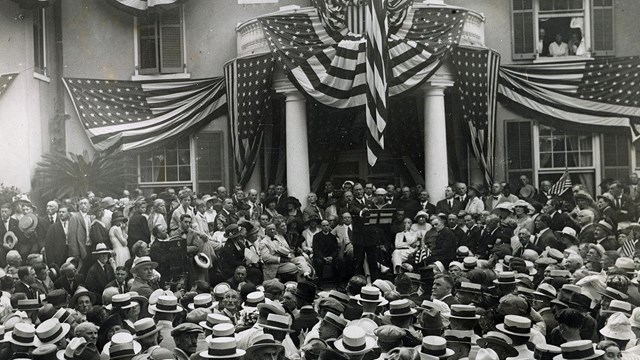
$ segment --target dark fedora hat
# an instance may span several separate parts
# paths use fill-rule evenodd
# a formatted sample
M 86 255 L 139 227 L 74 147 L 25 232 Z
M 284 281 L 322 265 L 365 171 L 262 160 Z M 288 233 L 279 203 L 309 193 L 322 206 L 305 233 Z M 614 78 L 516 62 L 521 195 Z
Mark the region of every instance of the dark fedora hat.
M 316 298 L 316 294 L 317 288 L 315 284 L 311 282 L 307 281 L 303 281 L 299 283 L 298 283 L 297 287 L 294 293 L 296 296 L 304 300 L 313 300 Z

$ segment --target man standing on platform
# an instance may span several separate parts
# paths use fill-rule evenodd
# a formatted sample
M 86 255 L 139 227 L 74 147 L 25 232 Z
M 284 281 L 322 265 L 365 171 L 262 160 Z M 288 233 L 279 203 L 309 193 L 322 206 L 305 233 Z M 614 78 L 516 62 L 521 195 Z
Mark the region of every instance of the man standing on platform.
M 326 219 L 321 222 L 321 231 L 313 236 L 313 263 L 318 278 L 317 283 L 318 287 L 321 288 L 324 274 L 324 266 L 330 264 L 333 268 L 335 274 L 340 274 L 342 269 L 340 264 L 341 260 L 338 256 L 339 248 L 337 239 L 335 235 L 331 233 L 331 228 L 330 224 Z

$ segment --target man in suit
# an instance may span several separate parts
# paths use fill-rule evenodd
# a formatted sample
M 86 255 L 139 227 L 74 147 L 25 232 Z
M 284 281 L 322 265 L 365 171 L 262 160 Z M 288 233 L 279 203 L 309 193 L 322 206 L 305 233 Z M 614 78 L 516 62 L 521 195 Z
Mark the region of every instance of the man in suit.
M 19 221 L 11 216 L 11 205 L 7 203 L 0 206 L 0 267 L 4 268 L 7 266 L 6 255 L 10 248 L 2 245 L 5 234 L 9 231 L 13 232 L 16 236 L 19 241 L 22 236 L 22 233 L 19 229 Z
M 232 224 L 237 224 L 239 218 L 236 212 L 235 207 L 231 198 L 224 198 L 222 206 L 222 210 L 218 212 L 215 221 L 216 224 L 221 223 L 226 227 Z M 179 207 L 176 212 L 181 209 Z
M 459 219 L 457 215 L 455 214 L 449 214 L 447 217 L 447 225 L 452 231 L 456 237 L 457 241 L 457 246 L 459 246 L 463 245 L 466 235 L 466 228 L 461 227 L 459 224 Z
M 92 292 L 96 295 L 96 299 L 101 299 L 102 293 L 107 284 L 116 279 L 114 273 L 112 266 L 109 263 L 109 258 L 112 252 L 104 244 L 100 243 L 92 253 L 96 261 L 87 272 L 85 283 L 88 290 Z
M 436 205 L 436 212 L 439 213 L 449 214 L 453 213 L 456 214 L 463 209 L 462 205 L 459 200 L 455 199 L 454 195 L 456 195 L 451 187 L 447 187 L 445 190 L 445 199 L 438 201 Z
M 59 207 L 58 203 L 55 201 L 49 201 L 46 205 L 46 211 L 44 215 L 40 217 L 40 221 L 39 222 L 43 224 L 47 230 L 52 225 L 56 223 L 58 215 Z
M 249 207 L 249 218 L 252 220 L 258 220 L 263 211 L 262 204 L 258 202 L 258 195 L 259 197 L 258 191 L 254 189 L 250 189 L 247 196 L 246 203 Z
M 429 216 L 434 215 L 438 212 L 435 205 L 429 202 L 430 198 L 430 195 L 428 191 L 424 190 L 419 193 L 419 202 L 418 207 L 419 205 L 419 211 L 425 211 Z
M 354 217 L 348 212 L 342 214 L 342 223 L 330 231 L 337 237 L 339 249 L 337 257 L 344 259 L 341 261 L 345 264 L 353 264 L 354 257 L 353 244 L 353 226 L 352 221 Z M 337 279 L 339 283 L 346 282 L 353 274 L 353 266 L 346 266 L 344 269 L 345 271 L 337 275 Z
M 609 185 L 609 192 L 614 198 L 615 202 L 616 218 L 612 219 L 617 223 L 625 221 L 635 221 L 635 205 L 633 201 L 630 196 L 624 193 L 624 188 L 620 181 L 616 180 Z
M 90 219 L 88 212 L 90 208 L 89 200 L 86 198 L 81 198 L 78 203 L 78 211 L 72 215 L 69 221 L 69 226 L 67 235 L 68 243 L 68 254 L 69 256 L 78 258 L 81 265 L 83 260 L 87 255 L 87 246 L 89 237 Z
M 83 283 L 81 275 L 78 273 L 75 265 L 71 263 L 64 263 L 61 267 L 61 276 L 57 278 L 54 282 L 54 287 L 57 289 L 64 289 L 70 296 L 74 294 L 78 287 L 82 285 Z
M 541 204 L 545 204 L 552 196 L 549 192 L 552 186 L 550 181 L 546 180 L 545 180 L 540 183 L 540 188 L 538 192 L 533 196 L 534 201 L 535 201 Z
M 318 278 L 317 283 L 321 288 L 323 279 L 325 265 L 330 264 L 333 268 L 336 274 L 342 274 L 341 263 L 342 259 L 338 257 L 340 248 L 336 236 L 331 233 L 331 228 L 330 223 L 326 220 L 321 221 L 321 231 L 313 236 L 313 264 Z
M 498 239 L 504 240 L 509 238 L 502 233 L 500 226 L 500 218 L 494 214 L 489 214 L 485 219 L 485 229 L 483 229 L 480 236 L 478 240 L 477 252 L 476 255 L 481 259 L 488 259 L 491 254 L 492 254 L 494 245 Z M 455 250 L 454 253 L 455 256 Z
M 503 185 L 499 182 L 494 182 L 491 187 L 491 194 L 488 195 L 485 200 L 485 210 L 489 211 L 493 211 L 497 205 L 501 203 L 508 202 L 508 198 L 503 195 Z
M 482 228 L 476 222 L 474 215 L 470 214 L 466 214 L 463 219 L 467 228 L 467 233 L 466 231 L 464 242 L 463 240 L 463 245 L 467 246 L 472 253 L 476 254 L 479 239 L 482 232 Z
M 550 228 L 551 221 L 551 217 L 547 214 L 539 214 L 534 221 L 534 228 L 537 233 L 535 239 L 533 240 L 533 244 L 538 247 L 543 248 L 550 246 L 559 250 L 562 251 L 564 250 L 564 246 L 558 241 L 556 236 Z
M 18 276 L 19 280 L 15 284 L 14 294 L 17 293 L 25 293 L 28 299 L 39 299 L 39 292 L 37 288 L 33 287 L 36 277 L 36 272 L 34 268 L 30 266 L 21 266 L 18 270 Z
M 317 196 L 314 192 L 310 192 L 307 197 L 308 205 L 304 208 L 303 213 L 303 219 L 305 223 L 311 218 L 316 218 L 323 221 L 323 212 L 320 208 L 317 203 Z
M 115 277 L 114 280 L 106 284 L 104 288 L 113 287 L 118 288 L 119 293 L 122 294 L 129 292 L 129 286 L 127 282 L 127 278 L 128 272 L 124 266 L 118 266 L 115 271 L 114 274 Z
M 356 209 L 358 212 L 363 209 L 366 208 L 370 208 L 372 204 L 371 200 L 367 200 L 365 197 L 364 187 L 359 183 L 355 183 L 353 187 L 353 191 L 354 197 L 353 204 Z
M 459 182 L 454 185 L 455 187 L 455 198 L 459 200 L 461 202 L 463 210 L 467 206 L 469 199 L 467 193 L 467 186 L 465 183 Z
M 521 246 L 518 250 L 516 250 L 513 256 L 518 257 L 522 257 L 523 252 L 528 249 L 535 250 L 540 256 L 544 250 L 544 248 L 538 246 L 532 243 L 531 240 L 532 236 L 528 229 L 524 228 L 520 228 L 517 235 Z
M 45 251 L 47 263 L 49 266 L 53 266 L 53 264 L 62 265 L 68 257 L 67 236 L 69 225 L 69 219 L 71 215 L 66 206 L 63 206 L 58 209 L 57 221 L 49 227 L 45 239 Z
M 570 227 L 579 230 L 579 228 L 571 218 L 568 214 L 560 212 L 560 201 L 556 199 L 549 199 L 543 207 L 542 212 L 548 214 L 551 218 L 551 222 L 549 227 L 554 231 L 561 231 L 565 227 Z
M 436 216 L 431 222 L 431 224 L 437 233 L 437 237 L 435 239 L 435 244 L 430 244 L 432 262 L 439 261 L 447 268 L 450 262 L 456 259 L 457 239 L 451 228 L 446 227 L 444 221 Z
M 579 211 L 576 218 L 578 225 L 582 228 L 578 234 L 578 239 L 580 243 L 595 243 L 594 232 L 594 224 L 593 226 L 595 216 L 592 210 L 588 209 L 584 209 Z
M 299 283 L 297 288 L 294 293 L 296 297 L 296 302 L 299 312 L 293 321 L 291 328 L 294 331 L 291 338 L 298 347 L 299 345 L 299 334 L 302 332 L 308 333 L 319 321 L 319 315 L 315 310 L 313 305 L 316 293 L 316 287 L 312 282 L 304 281 Z
M 132 245 L 137 241 L 141 240 L 148 244 L 150 243 L 150 231 L 147 218 L 142 214 L 146 214 L 147 204 L 145 198 L 140 198 L 135 201 L 134 206 L 133 213 L 130 218 L 128 226 L 128 245 L 131 250 Z
M 401 188 L 401 194 L 399 198 L 395 200 L 394 206 L 398 209 L 403 209 L 405 212 L 405 216 L 410 218 L 414 218 L 418 211 L 420 206 L 417 201 L 412 195 L 410 187 L 406 186 Z

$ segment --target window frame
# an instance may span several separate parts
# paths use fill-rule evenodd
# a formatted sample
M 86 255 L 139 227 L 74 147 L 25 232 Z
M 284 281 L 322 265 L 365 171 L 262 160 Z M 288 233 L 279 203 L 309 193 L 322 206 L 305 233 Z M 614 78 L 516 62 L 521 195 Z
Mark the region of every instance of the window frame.
M 221 165 L 220 180 L 221 185 L 218 186 L 224 186 L 226 178 L 225 156 L 224 152 L 226 144 L 225 143 L 225 133 L 220 130 L 202 130 L 192 136 L 192 148 L 194 152 L 194 156 L 192 157 L 194 160 L 194 172 L 195 174 L 193 187 L 197 192 L 201 192 L 200 187 L 200 183 L 215 183 L 216 179 L 200 179 L 199 177 L 200 175 L 198 169 L 199 165 L 198 160 L 200 156 L 198 146 L 198 137 L 204 134 L 215 134 L 220 136 L 220 147 L 218 150 L 220 154 Z M 258 170 L 256 167 L 256 171 Z
M 148 188 L 151 187 L 162 187 L 188 186 L 193 188 L 193 185 L 198 181 L 194 181 L 196 174 L 194 167 L 198 165 L 195 163 L 194 146 L 193 135 L 189 135 L 187 139 L 189 146 L 189 160 L 190 180 L 150 181 L 142 182 L 142 175 L 141 156 L 144 154 L 151 153 L 162 148 L 166 152 L 167 144 L 162 146 L 142 151 L 136 153 L 136 166 L 137 182 L 140 187 Z M 183 141 L 183 139 L 176 139 L 168 144 L 175 144 L 178 149 L 178 142 Z
M 161 64 L 162 60 L 161 47 L 160 39 L 157 44 L 158 59 L 158 72 L 153 74 L 145 74 L 145 71 L 141 71 L 140 66 L 140 38 L 139 33 L 138 18 L 134 16 L 133 27 L 134 53 L 134 73 L 131 77 L 132 81 L 149 80 L 190 79 L 191 75 L 188 71 L 187 53 L 186 42 L 187 37 L 185 12 L 182 4 L 178 8 L 180 12 L 181 45 L 182 65 L 182 72 L 168 73 L 162 73 Z M 159 39 L 160 23 L 158 20 L 156 27 L 156 38 Z
M 33 34 L 33 77 L 46 82 L 50 82 L 50 79 L 48 75 L 47 62 L 47 45 L 46 8 L 42 8 L 40 9 L 34 9 L 32 13 L 33 15 L 33 24 L 32 28 Z M 39 33 L 40 43 L 37 43 L 36 38 L 36 31 Z M 36 57 L 41 57 L 42 64 L 37 64 Z

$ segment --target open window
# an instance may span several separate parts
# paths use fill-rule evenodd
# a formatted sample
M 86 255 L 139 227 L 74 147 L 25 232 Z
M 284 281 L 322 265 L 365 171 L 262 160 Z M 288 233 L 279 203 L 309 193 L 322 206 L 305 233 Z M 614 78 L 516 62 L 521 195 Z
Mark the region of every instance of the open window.
M 171 74 L 184 72 L 183 36 L 184 28 L 181 7 L 177 7 L 172 9 L 159 12 L 151 12 L 147 15 L 138 17 L 137 22 L 138 60 L 137 66 L 138 74 L 143 75 Z

